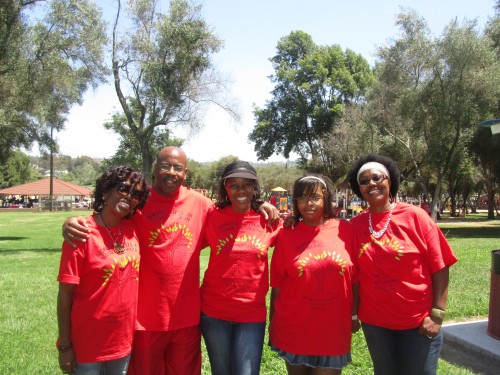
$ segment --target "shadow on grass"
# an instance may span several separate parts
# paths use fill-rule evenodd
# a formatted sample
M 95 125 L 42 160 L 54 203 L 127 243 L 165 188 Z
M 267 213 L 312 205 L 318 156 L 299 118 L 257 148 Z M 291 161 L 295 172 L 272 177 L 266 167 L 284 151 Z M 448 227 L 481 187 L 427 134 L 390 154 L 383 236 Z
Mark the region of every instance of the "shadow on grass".
M 28 238 L 28 237 L 10 236 L 0 236 L 0 241 L 10 241 L 23 240 Z
M 448 239 L 453 238 L 500 238 L 500 231 L 498 227 L 455 227 L 451 228 L 441 228 L 442 231 Z
M 25 249 L 0 249 L 0 256 L 8 256 L 17 255 L 23 252 L 27 252 L 46 253 L 56 253 L 56 252 L 60 253 L 61 251 L 61 247 L 57 248 L 54 248 L 36 249 L 29 248 Z

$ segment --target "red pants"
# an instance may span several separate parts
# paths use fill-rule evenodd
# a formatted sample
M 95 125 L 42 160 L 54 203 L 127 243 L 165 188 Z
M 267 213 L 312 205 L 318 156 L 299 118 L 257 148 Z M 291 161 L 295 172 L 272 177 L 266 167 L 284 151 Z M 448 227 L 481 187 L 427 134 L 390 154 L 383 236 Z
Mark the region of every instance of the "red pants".
M 129 366 L 128 375 L 201 375 L 201 335 L 199 325 L 194 326 L 171 331 L 136 331 L 134 339 L 132 354 Z

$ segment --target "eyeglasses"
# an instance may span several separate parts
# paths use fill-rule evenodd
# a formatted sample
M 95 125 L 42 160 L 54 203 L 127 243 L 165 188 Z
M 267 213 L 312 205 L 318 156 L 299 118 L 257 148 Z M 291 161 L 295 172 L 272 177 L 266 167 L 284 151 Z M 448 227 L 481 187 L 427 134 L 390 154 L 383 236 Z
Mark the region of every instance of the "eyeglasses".
M 159 166 L 162 171 L 170 171 L 173 167 L 174 172 L 176 173 L 180 173 L 184 171 L 184 167 L 181 165 L 162 164 L 159 165 Z
M 375 182 L 373 183 L 378 184 L 382 182 L 386 179 L 388 179 L 388 177 L 384 175 L 372 175 L 371 178 L 364 178 L 359 180 L 359 185 L 361 186 L 365 186 L 370 184 L 370 182 Z
M 298 203 L 305 203 L 309 202 L 309 201 L 313 203 L 317 203 L 325 197 L 316 195 L 314 196 L 302 196 L 295 198 Z
M 133 186 L 124 182 L 119 182 L 116 186 L 115 188 L 118 193 L 125 196 L 129 196 L 133 199 L 137 200 L 141 200 L 145 197 L 145 192 L 141 190 L 131 188 Z

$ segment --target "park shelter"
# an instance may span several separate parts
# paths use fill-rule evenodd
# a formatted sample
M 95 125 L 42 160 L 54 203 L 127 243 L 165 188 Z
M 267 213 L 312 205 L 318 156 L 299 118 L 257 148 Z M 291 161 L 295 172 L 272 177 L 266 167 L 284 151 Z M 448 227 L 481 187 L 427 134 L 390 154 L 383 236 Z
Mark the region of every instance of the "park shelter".
M 89 197 L 93 194 L 93 190 L 89 188 L 53 178 L 53 195 L 55 203 L 53 206 L 56 209 L 70 209 L 74 197 Z M 35 181 L 3 189 L 0 190 L 0 196 L 26 196 L 30 197 L 34 196 L 39 197 L 40 208 L 45 208 L 44 201 L 47 202 L 50 198 L 50 177 Z

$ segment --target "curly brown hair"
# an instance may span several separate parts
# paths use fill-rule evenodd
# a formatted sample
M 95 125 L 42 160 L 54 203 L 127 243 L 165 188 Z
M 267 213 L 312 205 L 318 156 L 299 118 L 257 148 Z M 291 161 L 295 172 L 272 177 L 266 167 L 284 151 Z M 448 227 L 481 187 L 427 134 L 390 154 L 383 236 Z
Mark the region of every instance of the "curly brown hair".
M 142 186 L 144 193 L 144 197 L 139 202 L 132 212 L 127 216 L 129 217 L 133 215 L 137 209 L 141 209 L 144 205 L 149 197 L 150 187 L 142 173 L 128 166 L 113 166 L 106 170 L 96 181 L 96 186 L 94 194 L 95 199 L 93 205 L 94 212 L 101 212 L 104 207 L 104 195 L 116 187 L 118 183 L 122 182 L 131 181 L 132 187 L 142 184 Z

